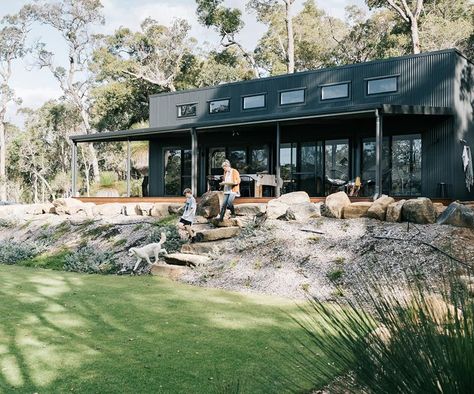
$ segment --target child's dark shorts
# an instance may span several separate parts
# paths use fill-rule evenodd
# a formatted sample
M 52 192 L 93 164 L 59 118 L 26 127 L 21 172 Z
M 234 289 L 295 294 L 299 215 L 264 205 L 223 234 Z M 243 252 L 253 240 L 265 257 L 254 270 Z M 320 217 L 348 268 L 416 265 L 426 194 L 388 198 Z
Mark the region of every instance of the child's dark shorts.
M 192 222 L 189 221 L 182 218 L 178 221 L 181 223 L 187 226 L 190 225 L 188 226 L 192 225 Z

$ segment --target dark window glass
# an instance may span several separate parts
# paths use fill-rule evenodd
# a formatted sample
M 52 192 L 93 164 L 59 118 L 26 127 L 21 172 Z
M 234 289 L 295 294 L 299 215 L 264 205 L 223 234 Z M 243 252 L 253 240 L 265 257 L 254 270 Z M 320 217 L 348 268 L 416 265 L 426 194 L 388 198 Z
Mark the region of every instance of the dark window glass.
M 369 80 L 367 82 L 367 95 L 386 93 L 395 92 L 398 90 L 398 77 L 388 77 L 384 78 Z
M 219 147 L 215 148 L 210 148 L 209 151 L 209 171 L 210 175 L 222 175 L 223 171 L 222 168 L 222 164 L 226 158 L 226 152 L 224 147 Z
M 225 99 L 221 100 L 217 100 L 209 102 L 209 111 L 211 114 L 218 113 L 229 112 L 230 110 L 230 100 L 228 99 Z
M 177 114 L 178 118 L 189 117 L 196 116 L 197 110 L 197 104 L 183 104 L 185 105 L 181 105 L 177 106 Z
M 243 97 L 243 108 L 244 110 L 249 109 L 261 108 L 265 107 L 265 95 L 264 94 L 260 95 L 259 95 Z
M 324 86 L 321 87 L 321 99 L 324 100 L 328 100 L 342 98 L 348 98 L 349 96 L 349 83 L 345 83 L 341 84 Z
M 269 170 L 269 163 L 268 146 L 264 146 L 260 147 L 250 147 L 250 156 L 248 172 L 252 174 Z
M 229 148 L 229 154 L 228 158 L 231 164 L 231 166 L 239 171 L 239 173 L 247 173 L 247 153 L 245 148 Z
M 304 89 L 300 89 L 298 90 L 294 90 L 290 91 L 280 92 L 280 105 L 287 105 L 291 104 L 304 103 L 305 101 L 305 91 Z
M 422 164 L 421 154 L 422 144 L 420 135 L 409 135 L 407 136 L 394 136 L 392 140 L 392 164 L 391 179 L 392 187 L 392 195 L 411 196 L 421 195 L 421 162 Z

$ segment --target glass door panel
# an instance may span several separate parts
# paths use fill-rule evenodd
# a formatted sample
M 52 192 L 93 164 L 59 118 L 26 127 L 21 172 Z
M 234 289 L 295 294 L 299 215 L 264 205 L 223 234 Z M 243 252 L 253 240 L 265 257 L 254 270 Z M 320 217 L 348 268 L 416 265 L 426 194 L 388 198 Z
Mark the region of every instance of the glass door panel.
M 392 190 L 393 195 L 411 196 L 420 195 L 421 191 L 421 135 L 409 135 L 407 136 L 394 136 L 392 143 L 392 170 L 391 174 Z
M 247 163 L 247 153 L 246 148 L 229 148 L 228 151 L 228 158 L 231 164 L 231 166 L 239 171 L 239 173 L 247 173 L 248 166 Z
M 164 167 L 165 171 L 164 182 L 164 192 L 165 196 L 176 196 L 180 195 L 181 179 L 181 151 L 173 149 L 165 149 L 164 152 Z
M 323 166 L 322 159 L 322 141 L 318 142 L 291 143 L 281 144 L 280 155 L 280 159 L 281 175 L 284 183 L 282 192 L 286 193 L 294 191 L 306 191 L 309 195 L 314 196 L 323 194 L 322 170 Z
M 348 181 L 350 176 L 349 143 L 349 139 L 343 139 L 339 140 L 329 140 L 325 142 L 325 168 L 326 190 L 326 194 L 329 194 L 338 190 Z
M 361 171 L 361 178 L 362 186 L 360 195 L 365 197 L 372 196 L 375 192 L 376 159 L 376 143 L 375 138 L 364 138 L 362 142 Z M 390 161 L 390 138 L 386 136 L 383 140 L 382 153 L 382 185 L 384 193 L 389 193 L 391 180 Z

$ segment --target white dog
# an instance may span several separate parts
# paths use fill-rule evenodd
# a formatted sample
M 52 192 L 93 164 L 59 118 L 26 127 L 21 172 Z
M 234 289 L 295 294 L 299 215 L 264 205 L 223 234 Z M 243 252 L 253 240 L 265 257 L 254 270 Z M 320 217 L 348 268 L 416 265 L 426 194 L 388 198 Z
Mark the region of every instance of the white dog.
M 135 247 L 130 248 L 128 254 L 130 257 L 137 256 L 137 261 L 132 271 L 135 272 L 140 264 L 142 260 L 146 260 L 148 264 L 152 264 L 150 259 L 153 255 L 156 263 L 158 261 L 159 255 L 167 254 L 167 252 L 162 246 L 166 241 L 166 234 L 162 231 L 160 241 L 157 243 L 152 243 L 145 246 L 139 248 Z

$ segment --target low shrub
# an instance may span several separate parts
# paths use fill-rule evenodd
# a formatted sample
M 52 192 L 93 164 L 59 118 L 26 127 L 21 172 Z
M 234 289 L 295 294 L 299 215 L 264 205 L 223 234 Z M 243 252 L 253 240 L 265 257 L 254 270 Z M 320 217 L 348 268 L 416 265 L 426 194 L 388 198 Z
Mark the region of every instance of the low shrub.
M 55 270 L 63 270 L 66 259 L 72 252 L 68 249 L 64 248 L 51 253 L 43 253 L 34 257 L 30 259 L 18 262 L 18 265 L 29 267 L 50 269 Z
M 3 241 L 0 245 L 0 263 L 3 264 L 13 265 L 21 261 L 24 261 L 32 258 L 41 252 L 40 247 L 34 243 L 24 242 L 7 241 Z
M 110 252 L 106 252 L 100 251 L 91 246 L 83 245 L 77 251 L 66 256 L 64 264 L 64 270 L 77 272 L 88 273 L 107 274 L 116 272 L 118 268 L 117 263 Z
M 303 316 L 296 321 L 307 334 L 312 344 L 302 349 L 297 361 L 290 363 L 294 369 L 298 363 L 299 373 L 319 378 L 323 375 L 329 379 L 340 370 L 350 372 L 350 379 L 340 379 L 337 387 L 331 387 L 331 392 L 396 393 L 471 393 L 474 386 L 474 375 L 472 371 L 474 363 L 474 301 L 455 270 L 449 270 L 434 293 L 433 283 L 421 282 L 417 276 L 407 275 L 403 290 L 389 282 L 366 275 L 363 289 L 355 295 L 354 301 L 342 300 L 331 306 L 311 299 L 308 306 L 303 308 Z M 320 353 L 327 355 L 333 362 L 323 369 L 317 367 L 318 363 L 313 359 Z M 339 335 L 320 336 L 320 332 L 335 333 Z
M 145 244 L 150 243 L 159 242 L 161 238 L 161 233 L 164 232 L 167 240 L 163 246 L 168 253 L 173 253 L 181 250 L 182 245 L 187 241 L 181 239 L 178 229 L 175 225 L 164 225 L 157 223 L 151 231 L 147 239 Z

